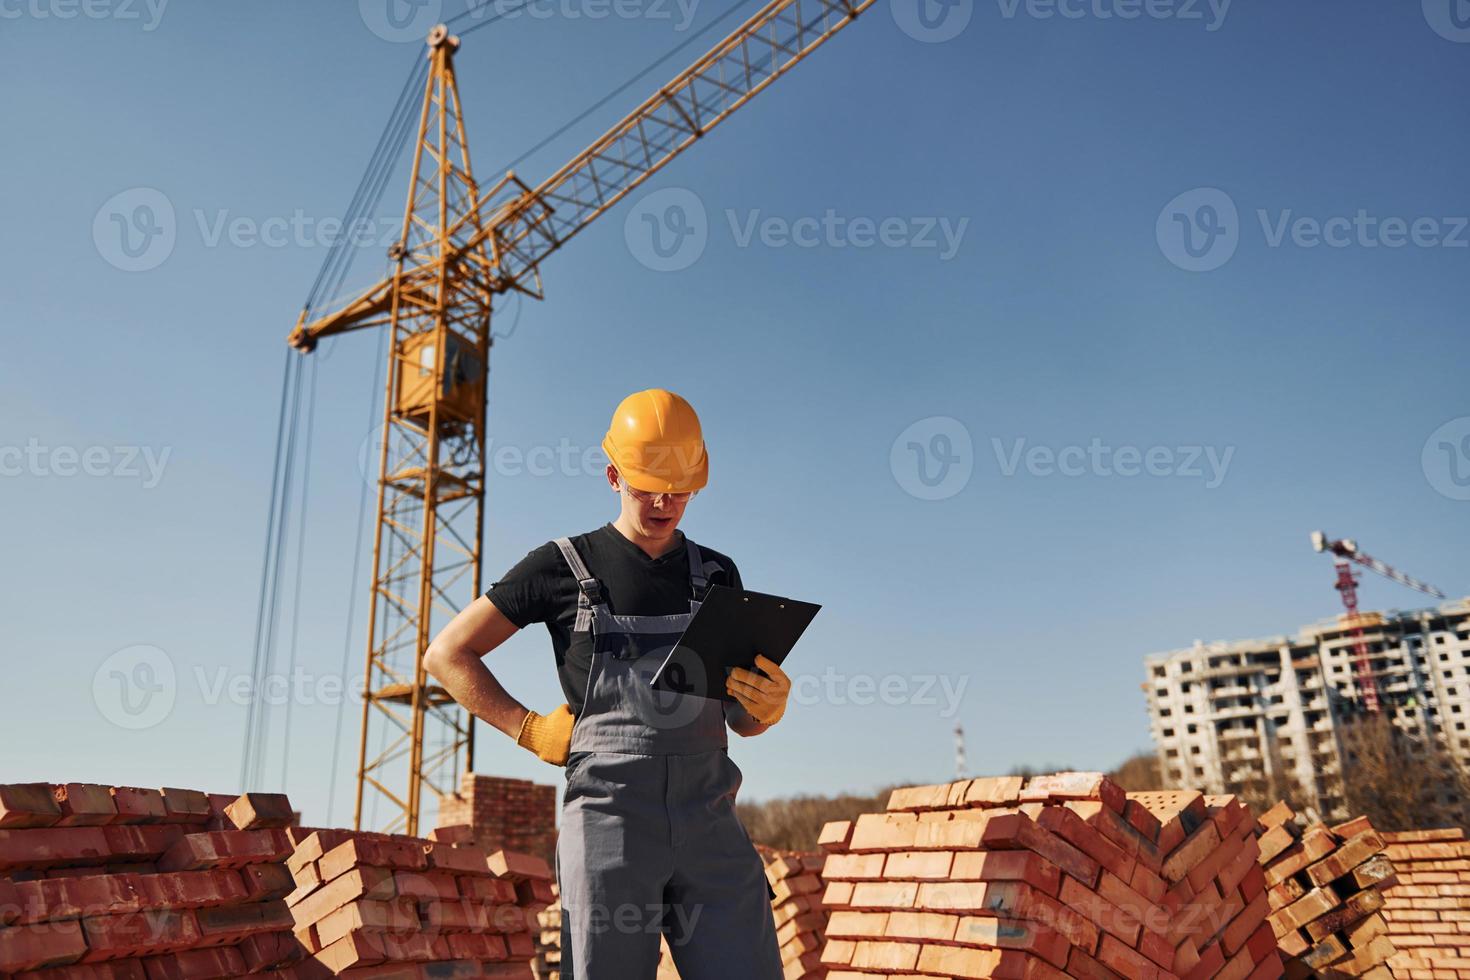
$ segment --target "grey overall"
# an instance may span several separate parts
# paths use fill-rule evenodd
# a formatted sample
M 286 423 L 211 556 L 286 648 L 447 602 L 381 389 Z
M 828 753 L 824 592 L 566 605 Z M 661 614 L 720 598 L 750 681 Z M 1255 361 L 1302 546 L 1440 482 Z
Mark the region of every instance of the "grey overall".
M 660 954 L 660 935 L 665 932 L 681 980 L 781 980 L 783 973 L 763 862 L 736 816 L 735 800 L 743 775 L 728 754 L 723 701 L 652 690 L 647 680 L 669 652 L 700 605 L 708 583 L 698 547 L 686 538 L 691 584 L 689 612 L 663 616 L 616 615 L 609 609 L 602 591 L 569 538 L 555 540 L 580 586 L 574 632 L 592 631 L 592 655 L 584 703 L 572 731 L 556 863 L 562 909 L 562 980 L 654 980 Z

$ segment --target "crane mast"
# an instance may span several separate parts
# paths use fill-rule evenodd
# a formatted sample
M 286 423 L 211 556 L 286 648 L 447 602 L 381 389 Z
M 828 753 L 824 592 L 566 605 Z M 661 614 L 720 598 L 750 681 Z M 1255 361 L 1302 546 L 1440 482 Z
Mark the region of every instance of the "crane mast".
M 485 483 L 486 384 L 493 298 L 512 289 L 541 299 L 540 262 L 871 6 L 874 0 L 773 0 L 542 183 L 533 188 L 510 172 L 484 193 L 474 179 L 453 60 L 461 42 L 441 23 L 427 37 L 430 65 L 422 101 L 401 238 L 390 250 L 394 271 L 328 314 L 303 310 L 287 342 L 306 354 L 324 337 L 386 325 L 391 338 L 384 404 L 354 826 L 362 829 L 368 810 L 386 809 L 389 817 L 373 821 L 384 830 L 418 835 L 427 792 L 442 798 L 474 763 L 474 722 L 440 686 L 429 684 L 422 655 L 438 628 L 481 592 Z

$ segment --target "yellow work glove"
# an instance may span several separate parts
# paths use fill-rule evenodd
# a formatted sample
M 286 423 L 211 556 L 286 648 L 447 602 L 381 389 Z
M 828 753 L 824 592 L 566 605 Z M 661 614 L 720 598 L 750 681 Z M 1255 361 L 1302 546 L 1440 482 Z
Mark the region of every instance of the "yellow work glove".
M 516 737 L 517 744 L 526 748 L 543 760 L 563 767 L 567 762 L 573 726 L 575 719 L 568 704 L 564 703 L 547 715 L 542 715 L 529 710 Z
M 733 695 L 751 717 L 767 726 L 776 724 L 784 714 L 791 686 L 790 679 L 777 663 L 757 653 L 756 666 L 762 673 L 742 668 L 733 668 L 727 680 L 726 691 Z

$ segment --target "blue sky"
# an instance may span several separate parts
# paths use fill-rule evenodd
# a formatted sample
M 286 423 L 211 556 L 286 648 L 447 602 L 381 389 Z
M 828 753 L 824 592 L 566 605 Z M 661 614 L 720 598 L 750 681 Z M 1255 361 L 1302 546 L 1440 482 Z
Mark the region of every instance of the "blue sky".
M 1281 633 L 1337 612 L 1330 563 L 1307 544 L 1320 526 L 1456 596 L 1470 593 L 1470 401 L 1466 394 L 1470 117 L 1470 13 L 1459 0 L 1396 4 L 961 0 L 947 8 L 884 0 L 545 264 L 546 302 L 505 310 L 491 362 L 489 437 L 512 453 L 595 447 L 619 398 L 654 384 L 681 391 L 703 415 L 712 483 L 687 512 L 686 532 L 737 559 L 748 586 L 826 605 L 790 665 L 810 692 L 768 736 L 733 742 L 748 799 L 951 778 L 954 723 L 964 723 L 972 773 L 1048 763 L 1102 769 L 1147 746 L 1142 656 L 1194 642 Z M 6 504 L 4 778 L 236 789 L 246 710 L 229 686 L 249 674 L 284 341 L 326 251 L 319 223 L 342 212 L 407 71 L 420 52 L 373 3 L 0 0 L 0 61 L 6 153 L 0 487 Z M 726 9 L 712 1 L 611 4 L 562 0 L 467 35 L 458 62 L 475 167 L 483 184 L 555 128 Z M 348 621 L 362 446 L 375 426 L 376 338 L 358 333 L 321 348 L 297 662 L 315 681 L 359 672 L 364 620 Z M 611 520 L 615 500 L 580 466 L 536 476 L 510 461 L 492 473 L 485 540 L 487 585 L 534 545 Z M 349 820 L 351 767 L 329 768 L 337 708 L 321 689 L 292 703 L 290 753 L 276 731 L 265 789 L 285 788 L 310 822 Z M 120 725 L 108 659 L 139 646 L 162 652 L 174 673 L 168 710 L 141 729 Z M 491 666 L 519 699 L 544 712 L 559 700 L 545 631 L 533 627 L 495 653 Z M 516 166 L 534 184 L 652 90 L 652 78 Z M 560 775 L 482 726 L 479 770 L 558 783 Z M 648 223 L 680 217 L 696 232 L 665 261 L 653 247 Z M 1420 597 L 1385 580 L 1364 582 L 1366 607 L 1414 607 Z M 130 258 L 115 222 L 173 233 Z M 402 211 L 403 177 L 384 196 L 384 221 Z M 701 40 L 652 76 L 660 82 L 707 45 Z M 377 243 L 357 263 L 359 278 L 382 268 Z M 352 707 L 342 737 L 350 757 L 357 739 Z

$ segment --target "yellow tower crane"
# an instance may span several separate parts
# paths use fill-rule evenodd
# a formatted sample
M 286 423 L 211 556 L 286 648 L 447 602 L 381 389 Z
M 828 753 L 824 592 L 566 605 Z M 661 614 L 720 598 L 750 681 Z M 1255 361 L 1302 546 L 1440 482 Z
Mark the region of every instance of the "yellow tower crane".
M 392 816 L 380 829 L 417 835 L 426 790 L 441 797 L 453 791 L 459 771 L 473 768 L 473 722 L 440 687 L 429 684 L 421 655 L 439 626 L 460 609 L 456 596 L 472 600 L 480 594 L 485 477 L 486 382 L 493 297 L 513 290 L 541 299 L 540 262 L 872 5 L 875 0 L 773 0 L 534 189 L 510 172 L 485 193 L 473 177 L 454 66 L 459 39 L 442 23 L 428 35 L 428 67 L 401 236 L 389 252 L 393 273 L 325 316 L 304 309 L 288 343 L 307 353 L 324 337 L 382 325 L 391 331 L 383 421 L 354 827 L 363 828 L 365 797 L 374 793 Z M 384 737 L 369 757 L 373 733 Z

